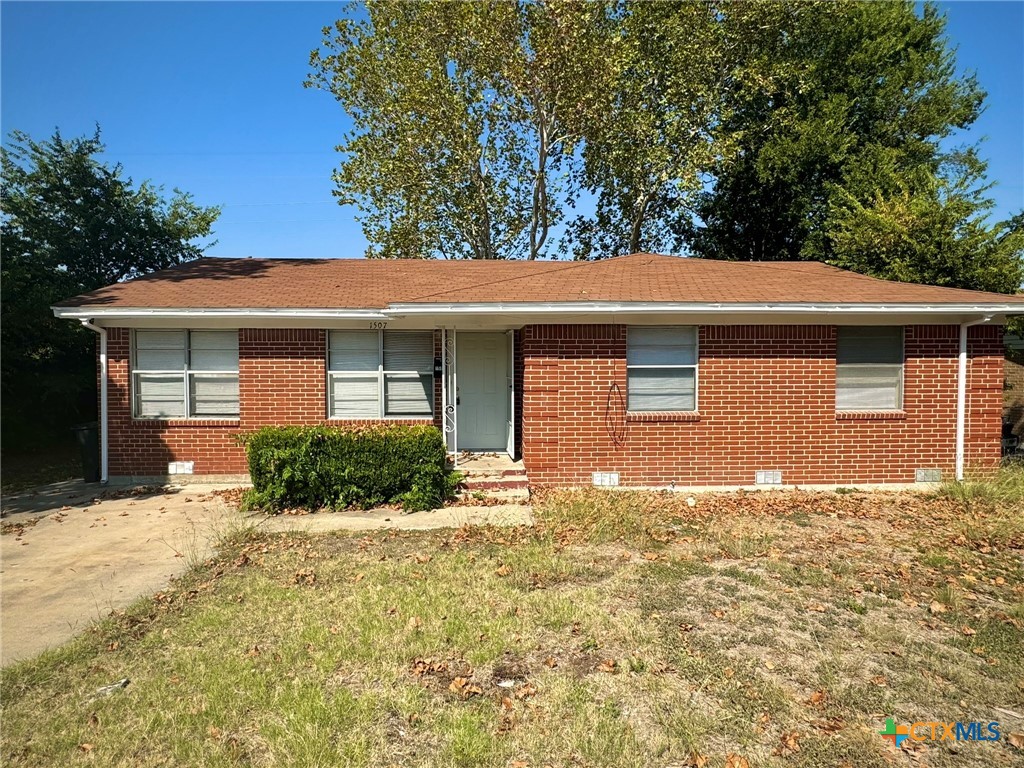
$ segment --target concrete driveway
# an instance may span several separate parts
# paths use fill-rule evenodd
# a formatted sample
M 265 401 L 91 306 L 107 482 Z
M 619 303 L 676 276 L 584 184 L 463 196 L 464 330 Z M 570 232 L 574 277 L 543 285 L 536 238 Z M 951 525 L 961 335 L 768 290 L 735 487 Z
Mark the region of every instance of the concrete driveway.
M 219 535 L 246 520 L 211 491 L 228 486 L 191 485 L 179 490 L 151 489 L 104 489 L 74 481 L 43 487 L 32 493 L 4 498 L 2 503 L 4 535 L 0 536 L 0 660 L 3 666 L 64 642 L 112 610 L 125 607 L 140 596 L 160 590 L 193 563 L 208 557 Z

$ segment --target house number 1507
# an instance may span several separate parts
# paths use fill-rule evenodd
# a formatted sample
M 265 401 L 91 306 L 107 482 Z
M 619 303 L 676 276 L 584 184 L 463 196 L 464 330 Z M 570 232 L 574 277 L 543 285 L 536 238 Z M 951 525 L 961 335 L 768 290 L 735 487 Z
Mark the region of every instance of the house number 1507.
M 386 329 L 387 325 L 387 321 L 371 321 L 369 325 L 371 330 L 382 330 Z

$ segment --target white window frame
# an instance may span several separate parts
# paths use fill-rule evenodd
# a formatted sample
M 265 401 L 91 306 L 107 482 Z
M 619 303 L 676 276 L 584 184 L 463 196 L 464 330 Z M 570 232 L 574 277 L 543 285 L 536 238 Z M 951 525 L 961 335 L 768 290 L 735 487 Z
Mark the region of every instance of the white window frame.
M 132 329 L 131 335 L 130 376 L 130 405 L 133 419 L 145 421 L 164 421 L 183 420 L 206 421 L 238 421 L 240 417 L 240 390 L 239 394 L 239 413 L 232 415 L 196 415 L 192 413 L 193 406 L 191 394 L 192 390 L 191 384 L 194 375 L 238 379 L 240 388 L 240 374 L 237 366 L 234 371 L 222 370 L 192 370 L 191 365 L 192 351 L 191 336 L 192 332 L 204 332 L 208 331 L 224 333 L 232 332 L 238 335 L 238 329 L 206 328 L 189 329 L 177 328 L 153 328 L 151 329 Z M 137 379 L 140 374 L 171 376 L 183 376 L 183 416 L 140 416 Z M 184 365 L 182 369 L 146 370 L 139 370 L 137 366 L 137 333 L 149 331 L 183 333 L 185 341 L 184 354 Z
M 351 421 L 380 420 L 405 421 L 414 420 L 433 420 L 436 411 L 435 396 L 435 378 L 433 368 L 436 341 L 434 329 L 381 329 L 377 330 L 357 329 L 330 329 L 325 335 L 326 401 L 327 419 L 333 421 Z M 334 416 L 333 385 L 334 378 L 368 378 L 374 371 L 335 371 L 331 369 L 331 336 L 333 332 L 350 333 L 356 332 L 368 334 L 377 333 L 378 337 L 377 350 L 378 363 L 376 373 L 377 377 L 378 411 L 376 416 Z M 430 333 L 431 369 L 427 371 L 403 371 L 385 370 L 384 365 L 384 335 L 389 332 L 401 333 L 404 332 Z M 387 375 L 417 377 L 429 375 L 431 379 L 429 399 L 430 409 L 429 413 L 386 415 L 386 404 L 385 383 Z
M 839 327 L 858 327 L 860 326 L 836 326 L 837 337 L 836 350 L 836 383 L 834 395 L 836 412 L 845 413 L 899 412 L 904 410 L 906 357 L 906 326 L 883 326 L 887 327 L 900 327 L 900 353 L 899 374 L 897 380 L 897 392 L 896 405 L 892 407 L 862 408 L 844 408 L 839 406 L 839 373 L 840 367 L 854 367 L 861 366 L 868 367 L 895 366 L 895 363 L 839 363 L 838 340 Z
M 631 365 L 627 363 L 627 387 L 626 400 L 628 413 L 697 413 L 699 409 L 699 391 L 700 327 L 696 325 L 669 325 L 667 326 L 627 326 L 627 362 L 628 360 L 629 332 L 631 328 L 658 329 L 669 330 L 692 329 L 694 336 L 694 364 L 648 365 Z M 629 407 L 629 371 L 643 369 L 692 369 L 694 380 L 694 402 L 693 409 L 682 411 L 678 410 L 668 411 L 639 410 Z

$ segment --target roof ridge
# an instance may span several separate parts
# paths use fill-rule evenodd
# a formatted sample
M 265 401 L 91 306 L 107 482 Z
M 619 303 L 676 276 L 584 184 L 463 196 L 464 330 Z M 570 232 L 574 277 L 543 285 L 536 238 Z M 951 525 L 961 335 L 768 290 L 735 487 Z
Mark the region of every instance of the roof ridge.
M 448 287 L 442 290 L 406 298 L 399 302 L 391 302 L 394 303 L 404 303 L 417 302 L 430 297 L 450 293 L 454 290 L 465 290 L 490 285 L 494 285 L 506 283 L 513 281 L 537 277 L 534 275 L 515 275 L 517 276 L 494 280 L 490 280 L 468 285 L 461 285 L 456 288 Z M 576 267 L 589 265 L 597 262 L 585 261 L 574 261 L 567 262 L 565 267 L 550 270 L 551 273 L 556 272 L 563 272 Z M 551 260 L 550 264 L 555 265 L 563 262 Z

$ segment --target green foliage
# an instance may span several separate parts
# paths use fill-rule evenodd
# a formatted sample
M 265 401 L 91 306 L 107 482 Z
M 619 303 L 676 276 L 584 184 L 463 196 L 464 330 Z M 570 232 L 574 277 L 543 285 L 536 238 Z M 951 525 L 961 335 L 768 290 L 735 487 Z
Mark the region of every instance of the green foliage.
M 240 437 L 246 449 L 253 488 L 247 499 L 247 506 L 275 511 L 287 508 L 311 509 L 356 507 L 367 508 L 385 503 L 401 503 L 406 510 L 423 510 L 439 507 L 453 495 L 461 476 L 445 470 L 446 452 L 442 433 L 433 426 L 384 425 L 361 428 L 319 426 L 266 427 Z
M 196 241 L 209 236 L 219 209 L 198 207 L 189 195 L 176 190 L 170 199 L 163 199 L 162 189 L 145 182 L 135 187 L 119 165 L 109 166 L 96 159 L 104 149 L 98 128 L 93 136 L 66 140 L 58 133 L 39 143 L 20 131 L 12 132 L 2 152 L 2 179 L 0 236 L 2 339 L 3 354 L 0 375 L 4 395 L 2 417 L 5 449 L 31 447 L 21 444 L 41 440 L 41 434 L 68 426 L 73 419 L 89 418 L 95 411 L 95 384 L 94 333 L 53 317 L 49 306 L 71 296 L 199 257 L 203 253 Z
M 335 176 L 340 200 L 358 204 L 371 255 L 391 257 L 512 258 L 552 255 L 597 258 L 644 250 L 686 250 L 709 259 L 820 260 L 879 277 L 1006 292 L 1021 283 L 1021 219 L 989 224 L 984 164 L 974 146 L 946 151 L 942 142 L 975 123 L 985 95 L 973 76 L 959 76 L 942 15 L 930 4 L 763 0 L 756 3 L 715 2 L 413 3 L 377 0 L 325 30 L 324 46 L 312 54 L 310 84 L 333 92 L 356 126 L 339 147 L 345 157 Z M 585 197 L 585 212 L 572 213 Z
M 943 483 L 938 492 L 942 496 L 962 503 L 968 508 L 973 502 L 1005 507 L 1018 510 L 1024 508 L 1024 466 L 1019 463 L 1009 463 L 994 471 L 974 473 L 962 481 L 949 480 Z M 1017 514 L 1017 518 L 1020 535 L 1024 538 L 1024 518 Z
M 361 5 L 349 4 L 346 16 L 324 31 L 323 49 L 311 53 L 309 85 L 331 91 L 348 113 L 354 126 L 338 148 L 345 158 L 335 176 L 339 200 L 358 205 L 371 257 L 536 258 L 545 254 L 550 230 L 561 222 L 565 205 L 579 189 L 571 170 L 585 128 L 608 109 L 612 32 L 606 3 L 497 3 L 401 2 L 382 0 Z
M 763 3 L 724 5 L 725 38 L 737 54 L 733 85 L 728 89 L 721 131 L 737 142 L 738 151 L 723 157 L 713 172 L 715 180 L 696 205 L 696 222 L 687 236 L 698 256 L 742 260 L 818 260 L 884 278 L 1007 292 L 1017 289 L 1022 279 L 1020 222 L 986 223 L 991 203 L 985 196 L 985 165 L 973 146 L 946 152 L 939 143 L 975 123 L 985 95 L 973 76 L 958 76 L 954 54 L 945 37 L 945 19 L 931 3 L 919 13 L 914 2 Z
M 584 127 L 585 142 L 580 173 L 585 187 L 594 198 L 595 212 L 572 220 L 563 249 L 576 258 L 595 258 L 648 250 L 684 250 L 684 236 L 696 197 L 706 183 L 706 172 L 733 153 L 736 143 L 734 137 L 719 130 L 732 61 L 724 35 L 725 29 L 713 3 L 643 2 L 617 6 L 615 44 L 600 55 L 611 64 L 610 105 Z

